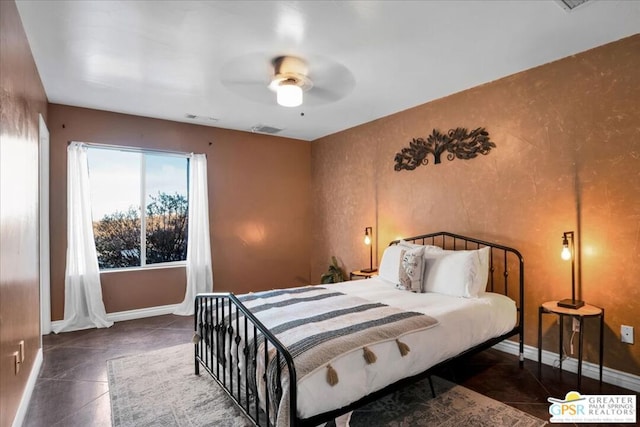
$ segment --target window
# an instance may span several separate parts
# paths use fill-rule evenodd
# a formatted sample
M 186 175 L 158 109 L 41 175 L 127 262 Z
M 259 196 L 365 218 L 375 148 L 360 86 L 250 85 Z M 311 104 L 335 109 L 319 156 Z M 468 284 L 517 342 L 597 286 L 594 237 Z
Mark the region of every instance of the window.
M 188 215 L 188 174 L 189 162 L 187 156 L 133 150 L 125 148 L 121 150 L 91 146 L 88 149 L 88 162 L 91 191 L 91 201 L 94 235 L 100 270 L 119 268 L 138 267 L 186 260 Z

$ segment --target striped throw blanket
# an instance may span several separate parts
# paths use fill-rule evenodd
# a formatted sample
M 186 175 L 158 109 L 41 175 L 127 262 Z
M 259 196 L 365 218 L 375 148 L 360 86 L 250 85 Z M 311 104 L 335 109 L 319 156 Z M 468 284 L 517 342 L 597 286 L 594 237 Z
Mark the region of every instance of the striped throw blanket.
M 330 365 L 334 360 L 348 353 L 361 352 L 366 364 L 375 363 L 376 357 L 369 347 L 377 343 L 396 340 L 399 357 L 406 355 L 411 350 L 401 340 L 402 336 L 435 326 L 437 322 L 434 318 L 417 312 L 410 312 L 335 291 L 319 286 L 304 287 L 248 294 L 238 297 L 242 302 L 287 348 L 294 360 L 298 381 L 319 370 L 325 370 L 327 380 L 332 386 L 339 383 L 340 374 Z M 279 367 L 273 358 L 266 367 L 271 402 L 279 407 L 270 413 L 278 413 L 276 425 L 288 425 L 288 390 L 285 363 L 281 357 Z M 256 378 L 262 378 L 264 352 L 258 356 Z M 282 388 L 278 387 L 276 378 L 278 371 L 282 372 Z M 257 337 L 259 343 L 264 341 Z

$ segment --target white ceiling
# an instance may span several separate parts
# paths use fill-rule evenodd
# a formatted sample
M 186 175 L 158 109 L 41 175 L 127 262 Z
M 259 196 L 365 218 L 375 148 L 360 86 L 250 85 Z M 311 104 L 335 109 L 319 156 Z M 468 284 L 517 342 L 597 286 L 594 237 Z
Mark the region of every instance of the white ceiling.
M 284 129 L 277 135 L 312 140 L 484 83 L 640 32 L 640 0 L 592 0 L 568 13 L 554 0 L 450 1 L 51 1 L 16 1 L 49 102 L 247 131 L 260 124 Z M 322 66 L 332 63 L 349 71 L 355 83 L 335 82 L 342 98 L 334 102 L 307 103 L 295 108 L 280 107 L 264 86 L 269 83 L 269 58 L 288 53 L 309 59 L 310 76 L 326 90 L 331 90 L 330 78 L 323 75 Z M 252 86 L 263 95 L 252 97 L 253 89 L 233 90 L 221 81 L 248 58 L 262 58 L 265 63 L 245 71 L 253 76 L 264 74 L 264 82 Z M 186 113 L 201 117 L 187 120 Z

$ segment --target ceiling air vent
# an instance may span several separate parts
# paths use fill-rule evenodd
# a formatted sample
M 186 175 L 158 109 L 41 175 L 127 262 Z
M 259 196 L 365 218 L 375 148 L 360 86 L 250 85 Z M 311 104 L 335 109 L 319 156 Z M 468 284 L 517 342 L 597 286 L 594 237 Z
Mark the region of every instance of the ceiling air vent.
M 277 134 L 278 133 L 282 131 L 284 129 L 277 128 L 270 126 L 259 124 L 250 128 L 252 132 L 257 133 Z
M 576 8 L 592 0 L 556 0 L 556 4 L 557 2 L 561 7 L 567 11 L 571 11 Z
M 195 120 L 206 120 L 216 122 L 218 121 L 218 119 L 214 117 L 210 116 L 201 116 L 189 113 L 186 113 L 184 117 L 188 119 Z

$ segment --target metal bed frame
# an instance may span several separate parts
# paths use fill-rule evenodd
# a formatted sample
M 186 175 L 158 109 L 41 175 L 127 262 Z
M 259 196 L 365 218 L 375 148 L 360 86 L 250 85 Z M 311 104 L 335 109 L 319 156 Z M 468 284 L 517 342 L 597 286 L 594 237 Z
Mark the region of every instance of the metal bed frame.
M 505 334 L 488 340 L 434 366 L 419 374 L 402 379 L 362 398 L 350 405 L 303 419 L 299 418 L 297 412 L 297 378 L 293 359 L 283 344 L 231 293 L 209 293 L 197 295 L 195 302 L 194 329 L 194 362 L 195 374 L 199 376 L 201 367 L 212 376 L 249 420 L 256 426 L 272 426 L 270 410 L 273 399 L 279 400 L 282 395 L 281 381 L 282 369 L 286 370 L 289 380 L 289 407 L 290 425 L 296 427 L 310 427 L 324 423 L 431 375 L 438 369 L 465 356 L 479 352 L 515 335 L 519 335 L 519 362 L 521 369 L 524 362 L 524 265 L 522 254 L 515 249 L 498 244 L 446 232 L 437 232 L 404 239 L 409 242 L 434 245 L 451 250 L 469 250 L 490 247 L 488 291 L 504 294 L 516 301 L 518 317 L 516 326 Z M 270 390 L 265 374 L 254 381 L 264 381 L 265 396 L 261 403 L 255 385 L 248 380 L 255 374 L 257 358 L 264 357 L 264 365 L 268 364 L 270 351 L 275 351 L 277 371 L 275 389 Z M 509 278 L 514 270 L 517 275 L 517 288 L 510 287 Z M 226 351 L 228 345 L 235 344 L 235 354 Z M 240 364 L 240 351 L 249 363 Z M 237 315 L 232 317 L 232 313 L 242 313 L 243 320 Z M 259 353 L 257 348 L 264 345 L 264 351 Z M 389 245 L 398 244 L 398 239 Z

